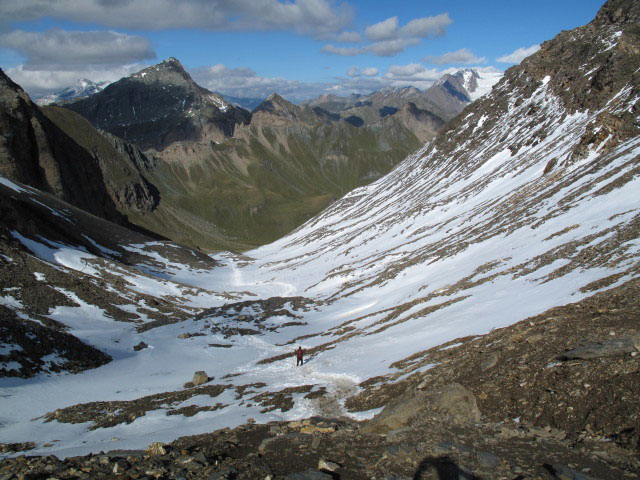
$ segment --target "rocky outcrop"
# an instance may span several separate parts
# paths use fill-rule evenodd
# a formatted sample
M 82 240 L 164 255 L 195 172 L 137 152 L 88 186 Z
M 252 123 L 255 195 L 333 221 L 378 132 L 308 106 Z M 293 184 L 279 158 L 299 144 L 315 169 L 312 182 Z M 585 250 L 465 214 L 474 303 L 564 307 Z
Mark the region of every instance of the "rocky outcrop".
M 157 65 L 149 67 L 137 73 L 113 83 L 100 92 L 87 98 L 65 104 L 65 108 L 73 110 L 86 118 L 96 127 L 136 144 L 144 150 L 153 149 L 159 151 L 174 143 L 183 141 L 214 142 L 218 143 L 233 135 L 236 125 L 249 122 L 250 115 L 246 110 L 229 105 L 222 97 L 196 84 L 176 58 L 170 58 Z
M 476 399 L 472 392 L 458 383 L 443 386 L 437 390 L 431 391 L 409 390 L 402 395 L 386 405 L 382 411 L 360 429 L 367 433 L 385 433 L 407 427 L 421 420 L 417 417 L 424 416 L 438 415 L 445 421 L 461 425 L 472 424 L 480 421 L 481 415 L 477 405 Z
M 71 111 L 61 107 L 50 106 L 42 107 L 42 111 L 48 119 L 75 141 L 96 160 L 108 193 L 120 212 L 127 214 L 153 212 L 160 202 L 160 194 L 156 186 L 151 183 L 147 178 L 155 167 L 157 161 L 153 156 L 144 154 L 138 147 L 127 142 L 106 132 L 98 132 L 86 119 Z

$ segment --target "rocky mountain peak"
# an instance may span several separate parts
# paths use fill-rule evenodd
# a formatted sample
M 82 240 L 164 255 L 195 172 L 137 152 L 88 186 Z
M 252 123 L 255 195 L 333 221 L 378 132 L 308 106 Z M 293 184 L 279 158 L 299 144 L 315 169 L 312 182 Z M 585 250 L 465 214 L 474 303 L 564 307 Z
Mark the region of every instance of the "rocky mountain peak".
M 595 25 L 617 24 L 632 23 L 640 23 L 640 3 L 635 0 L 609 0 L 600 9 L 592 23 Z
M 145 83 L 158 82 L 174 86 L 184 84 L 197 85 L 179 61 L 173 57 L 169 58 L 155 65 L 146 68 L 129 76 L 129 78 L 136 81 L 140 81 Z
M 212 141 L 219 142 L 232 135 L 237 124 L 249 122 L 249 112 L 233 107 L 222 97 L 197 84 L 177 59 L 171 57 L 165 60 L 111 84 L 105 90 L 88 98 L 65 105 L 85 117 L 95 126 L 135 144 L 145 150 L 152 149 L 159 151 L 178 141 Z
M 283 98 L 278 94 L 274 92 L 267 97 L 264 101 L 253 110 L 253 113 L 261 112 L 265 112 L 282 116 L 282 115 L 291 117 L 297 115 L 300 109 L 301 108 Z

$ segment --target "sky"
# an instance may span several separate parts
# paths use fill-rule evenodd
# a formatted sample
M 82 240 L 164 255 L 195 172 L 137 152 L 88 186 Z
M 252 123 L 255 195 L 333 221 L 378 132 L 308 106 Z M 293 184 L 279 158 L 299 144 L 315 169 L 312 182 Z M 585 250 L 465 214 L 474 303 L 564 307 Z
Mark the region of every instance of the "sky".
M 424 90 L 445 73 L 468 67 L 503 71 L 537 50 L 540 44 L 558 33 L 591 22 L 604 0 L 540 0 L 533 2 L 518 0 L 467 1 L 417 0 L 387 1 L 361 0 L 0 0 L 0 68 L 34 97 L 75 85 L 78 80 L 113 81 L 170 57 L 176 57 L 200 85 L 229 96 L 263 98 L 274 91 L 296 102 L 325 94 L 367 93 L 385 86 L 414 86 Z

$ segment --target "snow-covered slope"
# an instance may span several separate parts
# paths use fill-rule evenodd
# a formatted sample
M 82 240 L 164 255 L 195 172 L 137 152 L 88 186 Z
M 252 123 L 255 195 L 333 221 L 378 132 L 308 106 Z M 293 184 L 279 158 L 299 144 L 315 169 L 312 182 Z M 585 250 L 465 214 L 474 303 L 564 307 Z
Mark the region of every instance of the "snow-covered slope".
M 34 103 L 42 106 L 74 100 L 90 96 L 103 90 L 110 82 L 106 81 L 100 82 L 93 82 L 87 79 L 79 79 L 75 86 L 66 88 L 57 92 L 37 98 Z
M 34 254 L 69 273 L 79 271 L 116 288 L 114 274 L 143 293 L 184 309 L 187 320 L 136 329 L 67 295 L 77 306 L 57 307 L 47 314 L 90 342 L 81 322 L 85 317 L 92 328 L 102 321 L 104 333 L 92 341 L 115 359 L 110 364 L 77 375 L 43 376 L 33 380 L 3 379 L 2 441 L 41 440 L 35 452 L 64 455 L 115 448 L 137 448 L 185 435 L 238 424 L 252 417 L 259 421 L 316 414 L 343 415 L 344 398 L 357 392 L 361 381 L 392 372 L 407 375 L 392 363 L 459 337 L 479 335 L 620 284 L 640 274 L 640 169 L 638 24 L 640 7 L 629 1 L 622 14 L 607 8 L 595 21 L 544 44 L 539 52 L 510 70 L 492 92 L 471 105 L 435 139 L 385 177 L 342 198 L 287 237 L 242 256 L 216 255 L 217 268 L 186 268 L 154 252 L 154 266 L 129 261 L 137 271 L 122 270 L 117 258 L 88 260 L 49 240 L 12 236 Z M 213 376 L 208 390 L 182 388 L 196 369 Z M 3 305 L 24 315 L 17 291 L 3 292 Z M 131 297 L 126 308 L 140 317 L 156 308 Z M 294 367 L 293 351 L 300 344 L 308 353 L 304 367 Z M 145 252 L 154 246 L 122 244 L 125 251 Z M 136 352 L 131 348 L 140 340 L 151 346 Z M 358 418 L 372 416 L 375 411 L 349 412 Z M 324 387 L 329 395 L 313 398 Z M 2 262 L 16 261 L 3 253 Z

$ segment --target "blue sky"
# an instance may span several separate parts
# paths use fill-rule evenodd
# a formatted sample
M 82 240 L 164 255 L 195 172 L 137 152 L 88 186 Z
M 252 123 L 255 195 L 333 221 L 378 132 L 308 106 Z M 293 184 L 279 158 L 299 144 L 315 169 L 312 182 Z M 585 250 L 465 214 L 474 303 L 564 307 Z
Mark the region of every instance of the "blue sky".
M 341 94 L 371 91 L 387 85 L 426 88 L 443 73 L 463 66 L 504 70 L 535 50 L 539 44 L 560 32 L 587 23 L 593 19 L 604 0 L 473 1 L 409 0 L 382 1 L 278 0 L 0 0 L 0 67 L 31 94 L 38 95 L 73 85 L 80 78 L 112 81 L 171 56 L 178 58 L 197 81 L 208 88 L 236 96 L 265 97 L 274 90 L 296 101 L 329 92 Z

